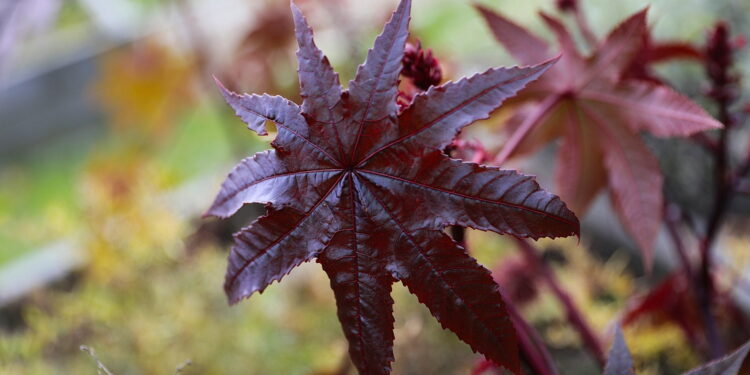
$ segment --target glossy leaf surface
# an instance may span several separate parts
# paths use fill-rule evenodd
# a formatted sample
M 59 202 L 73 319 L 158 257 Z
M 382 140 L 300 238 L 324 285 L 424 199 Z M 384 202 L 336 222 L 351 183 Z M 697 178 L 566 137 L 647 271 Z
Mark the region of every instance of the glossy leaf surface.
M 207 215 L 229 217 L 245 203 L 267 203 L 268 213 L 236 234 L 224 288 L 232 304 L 262 290 L 301 263 L 316 258 L 328 275 L 337 301 L 339 319 L 349 343 L 350 356 L 361 374 L 388 374 L 393 357 L 393 326 L 391 286 L 396 280 L 404 283 L 446 328 L 454 332 L 474 350 L 516 373 L 520 370 L 515 335 L 498 288 L 489 273 L 441 230 L 452 224 L 532 238 L 578 235 L 579 221 L 559 198 L 541 189 L 531 177 L 449 158 L 441 152 L 466 125 L 489 116 L 502 102 L 542 74 L 554 61 L 530 67 L 490 69 L 473 77 L 435 87 L 417 96 L 411 105 L 399 113 L 396 103 L 397 87 L 410 15 L 410 0 L 402 1 L 345 92 L 326 58 L 315 45 L 311 31 L 301 13 L 292 5 L 298 42 L 299 76 L 303 101 L 301 107 L 281 97 L 236 94 L 219 85 L 225 98 L 250 129 L 264 135 L 266 119 L 276 122 L 278 131 L 271 149 L 244 160 L 228 176 Z

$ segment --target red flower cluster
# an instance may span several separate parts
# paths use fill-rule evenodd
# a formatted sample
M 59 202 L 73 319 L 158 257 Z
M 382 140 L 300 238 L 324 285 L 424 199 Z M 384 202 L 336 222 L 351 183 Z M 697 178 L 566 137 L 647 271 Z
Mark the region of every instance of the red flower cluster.
M 564 12 L 567 11 L 571 11 L 575 12 L 577 9 L 577 0 L 556 0 L 556 4 L 559 10 Z
M 422 49 L 421 44 L 418 40 L 416 45 L 407 42 L 402 61 L 403 68 L 400 75 L 410 78 L 415 86 L 425 92 L 429 87 L 439 85 L 442 79 L 442 71 L 440 67 L 439 62 L 433 55 L 431 49 Z
M 730 68 L 733 64 L 733 53 L 736 48 L 730 40 L 730 34 L 727 24 L 719 21 L 711 32 L 705 52 L 706 66 L 706 72 L 712 82 L 712 90 L 707 94 L 718 101 L 731 101 L 737 96 L 733 86 L 737 79 L 730 72 Z

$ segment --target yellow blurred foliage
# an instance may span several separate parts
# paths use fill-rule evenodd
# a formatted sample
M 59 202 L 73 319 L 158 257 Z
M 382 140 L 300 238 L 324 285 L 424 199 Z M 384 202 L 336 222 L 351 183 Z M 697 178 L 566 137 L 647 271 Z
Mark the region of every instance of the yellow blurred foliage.
M 609 348 L 614 332 L 613 328 L 619 321 L 621 313 L 632 297 L 644 291 L 627 269 L 629 255 L 623 251 L 617 252 L 603 262 L 586 250 L 586 244 L 579 244 L 575 238 L 567 239 L 542 239 L 534 243 L 537 248 L 561 252 L 566 260 L 561 263 L 551 263 L 558 281 L 573 299 L 594 331 L 600 333 L 605 349 Z M 625 327 L 626 339 L 633 352 L 639 374 L 647 375 L 664 373 L 667 369 L 688 370 L 699 363 L 699 359 L 693 351 L 682 331 L 675 324 L 652 325 L 647 322 L 638 323 Z M 538 278 L 537 285 L 541 292 L 538 298 L 521 308 L 525 318 L 535 326 L 551 349 L 582 348 L 582 343 L 578 333 L 568 322 L 563 307 L 542 280 Z M 485 265 L 500 264 L 519 255 L 514 243 L 494 234 L 476 231 L 469 231 L 469 248 Z
M 26 301 L 23 316 L 25 326 L 19 331 L 5 335 L 0 343 L 0 373 L 21 374 L 83 374 L 95 372 L 95 364 L 78 346 L 85 345 L 95 348 L 98 356 L 114 374 L 171 374 L 176 366 L 190 359 L 193 364 L 183 374 L 305 374 L 317 370 L 335 369 L 339 366 L 345 345 L 335 314 L 335 305 L 323 272 L 314 264 L 306 265 L 287 278 L 283 291 L 274 284 L 262 295 L 253 296 L 253 302 L 229 307 L 221 287 L 226 260 L 224 249 L 209 247 L 188 255 L 183 248 L 183 240 L 189 233 L 188 221 L 164 198 L 168 193 L 158 178 L 163 172 L 157 163 L 133 155 L 138 148 L 125 148 L 96 156 L 90 164 L 80 187 L 86 226 L 82 244 L 91 256 L 87 268 L 75 276 L 70 291 L 49 289 L 35 293 Z
M 177 117 L 195 101 L 194 80 L 197 68 L 190 58 L 178 55 L 155 40 L 148 39 L 135 44 L 131 48 L 117 50 L 104 56 L 100 62 L 98 77 L 92 88 L 92 94 L 109 115 L 113 128 L 119 132 L 139 132 L 139 136 L 159 139 L 169 134 Z

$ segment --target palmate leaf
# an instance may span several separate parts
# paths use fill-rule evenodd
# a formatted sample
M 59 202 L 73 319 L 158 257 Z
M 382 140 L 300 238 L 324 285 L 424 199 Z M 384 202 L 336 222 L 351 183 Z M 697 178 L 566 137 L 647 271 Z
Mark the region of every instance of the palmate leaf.
M 497 286 L 488 272 L 442 231 L 446 226 L 457 225 L 533 238 L 578 235 L 579 221 L 559 198 L 541 189 L 531 176 L 451 159 L 441 152 L 465 126 L 490 115 L 502 102 L 546 71 L 555 61 L 529 67 L 492 69 L 469 78 L 432 88 L 416 97 L 410 106 L 399 113 L 396 103 L 397 87 L 410 16 L 410 0 L 402 1 L 345 92 L 325 56 L 314 44 L 312 32 L 298 9 L 292 5 L 298 43 L 299 76 L 303 101 L 301 107 L 281 97 L 234 94 L 218 84 L 226 100 L 252 131 L 265 135 L 265 120 L 275 121 L 278 131 L 272 149 L 243 160 L 228 176 L 207 215 L 229 217 L 245 203 L 267 203 L 268 213 L 235 235 L 235 244 L 230 254 L 225 289 L 231 304 L 262 290 L 303 262 L 316 258 L 329 276 L 352 360 L 362 374 L 388 374 L 393 357 L 392 282 L 401 281 L 429 309 L 439 322 L 478 352 L 516 373 L 520 369 L 515 334 Z
M 661 223 L 663 178 L 656 160 L 638 134 L 644 131 L 660 137 L 685 136 L 722 126 L 695 103 L 658 82 L 632 79 L 633 62 L 641 58 L 645 40 L 649 40 L 645 10 L 633 15 L 614 28 L 589 56 L 582 56 L 569 32 L 560 21 L 542 13 L 543 20 L 556 36 L 563 56 L 549 72 L 529 86 L 518 99 L 524 106 L 508 123 L 507 130 L 520 136 L 525 133 L 514 154 L 531 151 L 557 138 L 561 138 L 556 178 L 561 197 L 579 214 L 583 214 L 601 188 L 608 186 L 611 200 L 623 226 L 640 248 L 647 268 L 651 266 L 653 245 Z M 477 7 L 495 36 L 518 61 L 529 63 L 540 56 L 550 56 L 546 42 L 500 15 L 482 7 Z M 511 149 L 501 151 L 501 160 L 511 155 Z M 532 45 L 537 52 L 531 54 L 524 49 Z

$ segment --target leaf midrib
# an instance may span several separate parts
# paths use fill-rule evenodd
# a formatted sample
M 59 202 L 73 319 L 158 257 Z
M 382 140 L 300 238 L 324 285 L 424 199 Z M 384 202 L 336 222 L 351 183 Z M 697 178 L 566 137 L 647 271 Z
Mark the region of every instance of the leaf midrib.
M 458 196 L 465 199 L 471 200 L 475 200 L 496 205 L 505 206 L 551 218 L 555 220 L 575 227 L 575 223 L 559 216 L 551 214 L 541 210 L 535 209 L 518 204 L 502 201 L 497 201 L 485 198 L 472 196 L 443 188 L 429 185 L 397 176 L 375 171 L 360 169 L 359 172 L 367 174 L 371 174 L 391 179 L 398 182 L 414 185 L 422 188 L 434 190 L 443 193 Z

